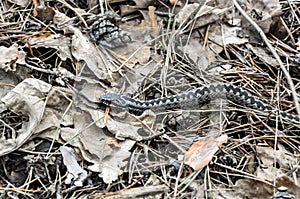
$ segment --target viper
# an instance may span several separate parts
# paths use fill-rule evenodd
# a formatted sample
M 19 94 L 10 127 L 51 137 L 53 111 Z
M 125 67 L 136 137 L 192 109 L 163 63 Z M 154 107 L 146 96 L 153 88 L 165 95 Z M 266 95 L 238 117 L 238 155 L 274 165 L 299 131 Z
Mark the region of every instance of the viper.
M 214 84 L 205 85 L 183 93 L 166 97 L 144 101 L 136 99 L 131 98 L 121 94 L 113 93 L 109 92 L 105 93 L 100 96 L 100 102 L 106 105 L 127 108 L 130 112 L 135 113 L 141 113 L 148 109 L 154 110 L 159 110 L 183 106 L 190 106 L 198 104 L 200 106 L 204 105 L 215 99 L 225 99 L 231 101 L 236 104 L 257 110 L 278 115 L 282 118 L 295 123 L 296 124 L 300 124 L 300 117 L 296 115 L 280 110 L 270 105 L 265 103 L 261 100 L 237 86 L 229 84 L 223 83 L 212 83 Z

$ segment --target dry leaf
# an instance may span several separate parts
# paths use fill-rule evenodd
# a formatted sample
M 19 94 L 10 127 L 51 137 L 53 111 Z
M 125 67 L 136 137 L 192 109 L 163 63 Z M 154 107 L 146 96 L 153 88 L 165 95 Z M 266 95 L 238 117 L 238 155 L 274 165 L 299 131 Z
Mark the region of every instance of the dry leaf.
M 2 134 L 0 145 L 0 156 L 8 153 L 17 149 L 28 140 L 35 131 L 43 116 L 46 103 L 45 102 L 45 98 L 52 86 L 42 81 L 37 79 L 28 78 L 20 83 L 5 96 L 1 99 L 0 106 L 0 113 L 9 110 L 15 113 L 20 113 L 26 117 L 30 118 L 28 122 L 24 121 L 22 123 L 22 128 L 17 131 L 15 137 L 7 138 Z
M 198 12 L 199 5 L 198 3 L 194 3 L 192 4 L 186 4 L 179 12 L 176 16 L 175 19 L 176 23 L 180 24 L 184 23 L 188 23 L 192 22 L 191 18 L 191 14 L 196 11 L 197 11 L 196 15 L 195 14 L 194 19 L 197 19 L 190 28 L 195 29 L 205 26 L 208 24 L 211 24 L 219 20 L 224 13 L 227 9 L 228 8 L 221 9 L 205 5 L 202 6 Z
M 200 170 L 206 166 L 212 160 L 213 156 L 218 150 L 221 145 L 222 144 L 227 142 L 227 140 L 228 136 L 225 134 L 217 138 L 210 138 L 206 140 L 201 140 L 193 144 L 190 148 L 185 154 L 185 164 L 189 165 L 190 166 L 195 170 Z
M 87 177 L 87 171 L 86 171 L 80 167 L 80 166 L 77 162 L 75 155 L 70 147 L 62 147 L 60 150 L 62 154 L 64 164 L 67 168 L 69 173 L 68 174 L 66 180 L 65 178 L 65 183 L 67 184 L 71 184 L 72 179 L 75 180 L 74 185 L 77 186 L 83 186 L 83 182 Z
M 70 47 L 69 47 L 71 42 L 69 38 L 62 35 L 54 34 L 56 35 L 46 33 L 41 36 L 37 38 L 36 37 L 32 37 L 28 39 L 28 44 L 29 42 L 32 48 L 37 48 L 41 47 L 46 48 L 53 48 L 57 50 L 58 50 L 58 54 L 61 59 L 65 61 L 67 58 L 72 59 L 72 57 Z
M 271 183 L 266 183 L 262 181 L 260 181 L 253 179 L 240 179 L 236 181 L 235 185 L 230 187 L 230 189 L 229 189 L 223 185 L 215 185 L 217 186 L 212 193 L 212 198 L 220 198 L 220 194 L 223 198 L 229 199 L 233 198 L 236 199 L 253 198 L 251 199 L 270 198 L 274 193 L 274 189 Z M 295 195 L 295 198 L 300 198 L 300 188 L 295 182 L 293 179 L 287 176 L 278 176 L 276 179 L 276 187 L 284 186 L 288 188 L 288 192 L 291 194 Z M 274 180 L 272 178 L 271 182 Z
M 18 49 L 18 48 L 17 44 L 15 44 L 7 48 L 4 46 L 0 46 L 0 58 L 1 56 L 0 63 L 0 69 L 2 69 L 6 71 L 15 71 L 16 69 L 16 65 L 19 64 L 23 64 L 25 63 L 25 59 L 26 53 L 23 51 Z
M 22 7 L 23 8 L 27 7 L 31 1 L 32 0 L 10 0 L 10 2 L 14 3 Z
M 261 163 L 256 172 L 256 175 L 261 178 L 268 180 L 273 180 L 275 172 L 277 175 L 284 174 L 286 171 L 291 169 L 290 165 L 292 165 L 296 163 L 297 162 L 297 158 L 296 158 L 291 154 L 280 144 L 278 144 L 278 150 L 273 151 L 275 150 L 274 149 L 273 147 L 266 146 L 268 147 L 261 146 L 257 146 L 256 148 L 257 152 L 257 157 L 260 159 Z M 278 165 L 278 167 L 274 167 L 274 165 Z
M 88 37 L 83 34 L 78 28 L 76 28 L 69 26 L 69 27 L 65 29 L 65 31 L 74 33 L 72 37 L 72 54 L 77 61 L 84 61 L 83 65 L 87 67 L 86 71 L 87 70 L 90 69 L 97 78 L 101 80 L 106 79 L 111 79 L 109 71 L 106 69 L 111 69 L 113 70 L 115 68 L 108 59 L 104 59 L 105 55 L 100 51 L 98 47 L 93 44 Z
M 280 21 L 278 16 L 282 14 L 281 6 L 278 0 L 255 0 L 253 1 L 245 2 L 246 9 L 247 13 L 260 27 L 263 31 L 265 33 L 269 33 L 273 26 L 277 30 L 282 28 L 280 27 L 276 27 L 276 25 L 280 26 L 284 26 L 282 24 L 278 23 Z M 261 39 L 258 36 L 257 32 L 251 24 L 244 18 L 242 18 L 242 26 L 244 27 L 243 32 L 244 30 L 245 34 L 250 36 L 250 37 L 251 42 L 253 40 L 251 38 L 256 39 Z
M 105 183 L 110 183 L 116 180 L 119 175 L 123 174 L 123 169 L 127 164 L 127 160 L 131 154 L 129 151 L 136 142 L 131 140 L 126 140 L 122 142 L 117 141 L 114 137 L 107 135 L 106 134 L 103 129 L 95 125 L 93 125 L 87 128 L 93 121 L 92 117 L 88 113 L 83 111 L 83 113 L 76 113 L 74 116 L 74 122 L 75 130 L 69 129 L 65 129 L 62 132 L 61 137 L 72 145 L 78 147 L 84 159 L 92 164 L 88 169 L 99 173 L 99 176 L 102 177 Z

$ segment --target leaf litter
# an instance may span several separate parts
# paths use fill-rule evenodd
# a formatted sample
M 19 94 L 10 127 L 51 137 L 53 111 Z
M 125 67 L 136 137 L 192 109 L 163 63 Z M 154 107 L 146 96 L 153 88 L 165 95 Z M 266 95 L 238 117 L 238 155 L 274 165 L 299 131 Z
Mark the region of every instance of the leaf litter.
M 106 91 L 120 93 L 143 100 L 154 99 L 183 92 L 210 82 L 229 82 L 245 89 L 266 102 L 282 110 L 297 114 L 297 103 L 293 104 L 295 96 L 299 96 L 299 35 L 296 24 L 300 14 L 294 2 L 281 2 L 273 0 L 247 2 L 239 1 L 244 10 L 263 31 L 260 33 L 236 8 L 234 1 L 167 1 L 163 3 L 159 1 L 108 1 L 100 5 L 93 0 L 87 3 L 62 1 L 50 2 L 46 6 L 37 2 L 4 1 L 1 5 L 0 86 L 0 127 L 2 131 L 0 146 L 1 163 L 0 176 L 0 197 L 20 197 L 24 198 L 43 197 L 78 197 L 108 197 L 206 198 L 277 198 L 277 188 L 283 186 L 288 189 L 279 193 L 294 198 L 299 197 L 299 124 L 287 123 L 258 111 L 235 106 L 223 100 L 214 100 L 209 104 L 202 107 L 190 107 L 182 104 L 171 109 L 147 111 L 140 115 L 112 106 L 109 113 L 105 113 L 105 106 L 99 103 L 99 96 Z M 268 43 L 274 46 L 289 74 L 283 72 L 280 64 L 267 47 Z M 261 39 L 260 34 L 266 34 L 269 40 Z M 289 79 L 293 81 L 294 87 L 290 84 Z

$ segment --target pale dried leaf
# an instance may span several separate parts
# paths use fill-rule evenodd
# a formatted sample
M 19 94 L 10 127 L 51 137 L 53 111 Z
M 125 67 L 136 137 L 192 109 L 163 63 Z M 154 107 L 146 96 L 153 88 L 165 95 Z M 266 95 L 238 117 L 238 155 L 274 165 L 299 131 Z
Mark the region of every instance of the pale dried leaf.
M 88 113 L 84 112 L 81 113 L 75 113 L 73 117 L 74 121 L 74 124 L 75 128 L 79 134 L 78 138 L 81 143 L 82 147 L 81 149 L 84 150 L 88 151 L 88 153 L 95 157 L 100 159 L 100 162 L 106 155 L 106 151 L 108 156 L 110 153 L 110 148 L 107 144 L 108 137 L 104 134 L 103 129 L 100 128 L 93 124 L 92 126 L 88 127 L 93 121 L 91 117 Z M 104 149 L 107 148 L 108 152 Z
M 151 126 L 155 123 L 156 116 L 152 111 L 146 110 L 142 115 L 138 116 L 133 116 L 127 113 L 122 112 L 117 114 L 115 112 L 114 116 L 120 118 L 119 121 L 115 120 L 114 120 L 110 117 L 108 117 L 106 123 L 105 122 L 104 124 L 105 120 L 101 120 L 96 124 L 102 126 L 106 125 L 107 129 L 119 140 L 124 140 L 127 138 L 129 138 L 136 141 L 140 141 L 144 138 L 143 137 L 139 135 L 138 131 L 142 129 L 143 126 Z M 100 114 L 100 118 L 105 116 L 104 115 Z
M 73 32 L 72 41 L 72 54 L 76 60 L 81 61 L 81 60 L 85 62 L 90 71 L 92 71 L 95 76 L 99 79 L 112 79 L 109 75 L 109 71 L 107 71 L 108 67 L 110 69 L 114 69 L 114 68 L 106 57 L 98 48 L 98 47 L 93 44 L 88 37 L 83 34 L 79 29 L 71 26 L 70 26 L 65 29 L 65 31 Z
M 284 174 L 287 170 L 291 169 L 290 166 L 291 165 L 295 164 L 297 161 L 295 157 L 287 151 L 286 150 L 281 144 L 278 144 L 278 150 L 274 151 L 274 148 L 267 146 L 268 147 L 258 146 L 256 148 L 257 152 L 257 156 L 261 161 L 260 166 L 257 170 L 257 176 L 261 178 L 263 178 L 267 180 L 272 180 L 274 177 L 274 173 L 278 174 L 276 175 Z M 273 165 L 277 165 L 276 164 L 279 166 L 278 168 Z M 273 161 L 275 160 L 276 162 Z
M 74 105 L 82 110 L 88 110 L 86 111 L 93 110 L 97 110 L 99 109 L 95 107 L 91 109 L 92 105 L 91 103 L 99 102 L 99 97 L 101 94 L 105 92 L 103 86 L 100 85 L 98 80 L 93 79 L 89 77 L 83 76 L 79 76 L 75 78 L 76 83 L 75 81 L 74 88 L 75 86 L 76 90 L 74 98 Z
M 25 59 L 26 53 L 23 51 L 18 49 L 18 45 L 16 43 L 8 48 L 4 46 L 0 46 L 0 58 L 1 56 L 0 63 L 0 69 L 2 69 L 5 71 L 15 71 L 16 69 L 16 65 L 19 64 L 25 64 Z
M 26 142 L 35 131 L 42 118 L 44 112 L 45 104 L 46 106 L 45 100 L 46 96 L 51 89 L 51 85 L 37 79 L 28 78 L 20 83 L 5 96 L 1 99 L 0 112 L 6 111 L 8 109 L 16 113 L 21 113 L 29 117 L 29 122 L 23 122 L 22 127 L 18 132 L 18 137 L 9 139 L 1 138 L 0 151 L 0 155 L 4 155 L 19 148 L 22 144 Z
M 31 1 L 32 0 L 9 0 L 9 1 L 18 5 L 23 8 L 27 7 L 28 5 Z
M 138 141 L 142 140 L 142 138 L 138 133 L 138 131 L 141 127 L 132 126 L 132 125 L 125 123 L 123 123 L 109 119 L 106 126 L 107 126 L 108 130 L 115 135 L 116 138 L 120 140 L 125 140 L 125 138 L 129 138 Z
M 59 10 L 54 10 L 55 12 L 55 16 L 54 14 L 53 20 L 54 24 L 58 25 L 60 27 L 70 25 L 74 23 L 72 19 L 65 14 L 58 11 Z M 66 33 L 68 33 L 67 31 Z
M 79 187 L 83 186 L 83 183 L 84 181 L 87 177 L 87 171 L 86 171 L 80 167 L 80 166 L 77 162 L 75 155 L 70 147 L 62 147 L 60 150 L 62 154 L 64 164 L 67 168 L 68 172 L 69 172 L 67 178 L 65 179 L 65 183 L 67 184 L 71 184 L 72 181 L 74 181 L 74 185 Z
M 220 17 L 224 14 L 227 9 L 227 8 L 220 9 L 215 7 L 212 7 L 207 5 L 203 5 L 197 13 L 194 18 L 197 19 L 191 28 L 196 29 L 212 23 L 219 20 Z M 189 22 L 191 19 L 192 13 L 193 13 L 198 9 L 199 5 L 199 3 L 195 3 L 191 4 L 186 4 L 179 12 L 176 16 L 175 19 L 176 23 L 180 24 Z
M 70 105 L 71 101 L 68 100 L 68 96 L 70 100 L 72 94 L 68 88 L 58 87 L 53 87 L 49 93 L 47 97 L 47 103 L 44 112 L 43 117 L 36 129 L 36 133 L 44 132 L 42 133 L 44 134 L 39 136 L 41 137 L 45 137 L 44 136 L 53 138 L 52 129 L 56 129 L 60 124 L 64 126 L 72 126 L 73 124 L 73 110 L 71 109 L 67 110 L 68 106 Z M 62 119 L 64 111 L 65 112 L 66 112 L 63 119 Z M 48 131 L 49 135 L 46 135 Z
M 260 60 L 261 60 L 266 63 L 270 65 L 271 66 L 279 66 L 279 65 L 278 61 L 274 58 L 273 57 L 269 51 L 268 53 L 268 50 L 264 48 L 259 47 L 255 47 L 250 44 L 246 44 L 247 48 L 251 50 L 253 53 L 254 54 L 260 58 Z
M 105 183 L 109 183 L 117 179 L 117 177 L 123 173 L 122 167 L 124 167 L 127 163 L 126 158 L 127 160 L 131 153 L 129 151 L 135 143 L 135 141 L 129 140 L 122 142 L 118 142 L 115 138 L 108 136 L 104 133 L 103 129 L 95 125 L 93 125 L 88 128 L 87 127 L 93 120 L 91 116 L 85 112 L 83 113 L 76 113 L 74 116 L 74 120 L 75 130 L 69 129 L 64 129 L 61 133 L 61 137 L 68 141 L 71 145 L 79 147 L 79 148 L 84 159 L 89 162 L 94 163 L 88 168 L 93 171 L 100 173 L 99 175 L 104 178 Z
M 68 59 L 72 59 L 71 51 L 70 50 L 70 46 L 71 42 L 69 38 L 64 36 L 60 34 L 51 34 L 50 36 L 41 38 L 31 37 L 28 41 L 31 45 L 32 48 L 38 48 L 40 47 L 57 49 L 59 57 L 64 61 Z
M 127 160 L 130 156 L 131 154 L 129 151 L 133 146 L 135 143 L 135 141 L 130 140 L 126 140 L 123 142 L 118 143 L 119 147 L 114 148 L 114 149 L 111 155 L 105 158 L 102 162 L 102 172 L 98 176 L 102 177 L 104 182 L 107 183 L 111 183 L 116 180 L 117 180 L 119 175 L 123 174 L 123 169 L 127 164 Z
M 219 26 L 221 25 L 216 24 L 212 24 L 210 28 L 209 39 L 214 42 L 210 42 L 209 44 L 210 48 L 211 48 L 215 51 L 213 52 L 217 53 L 217 54 L 224 50 L 224 47 L 229 44 L 238 44 L 238 45 L 247 43 L 248 41 L 249 40 L 245 38 L 241 38 L 238 36 L 239 32 L 242 29 L 239 27 L 232 27 L 225 25 Z
M 118 48 L 114 49 L 114 51 L 118 56 L 124 60 L 128 59 L 129 60 L 125 63 L 123 64 L 130 68 L 132 68 L 136 65 L 141 64 L 147 64 L 145 63 L 149 62 L 151 53 L 151 47 L 144 45 L 143 44 L 141 40 L 136 40 L 135 38 L 135 41 L 126 44 L 126 48 Z M 134 32 L 135 30 L 136 29 L 132 29 L 131 32 Z M 141 31 L 138 32 L 141 33 Z
M 191 58 L 197 67 L 198 68 L 204 71 L 205 71 L 210 64 L 215 62 L 216 58 L 215 53 L 214 53 L 210 50 L 204 47 L 200 43 L 197 38 L 192 37 L 191 39 L 190 37 L 188 44 L 183 47 L 179 47 L 183 53 L 184 52 L 189 58 Z

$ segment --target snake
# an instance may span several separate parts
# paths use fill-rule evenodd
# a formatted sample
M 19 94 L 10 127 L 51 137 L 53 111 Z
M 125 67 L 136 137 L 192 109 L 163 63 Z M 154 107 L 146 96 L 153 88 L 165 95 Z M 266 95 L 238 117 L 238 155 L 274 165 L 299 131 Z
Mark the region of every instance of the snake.
M 292 122 L 296 124 L 300 124 L 300 117 L 296 115 L 280 110 L 270 105 L 265 103 L 261 100 L 243 89 L 237 86 L 231 84 L 225 83 L 213 83 L 198 87 L 194 89 L 178 94 L 160 98 L 148 100 L 143 101 L 138 99 L 134 99 L 125 95 L 109 92 L 103 93 L 100 97 L 100 103 L 110 106 L 116 107 L 127 108 L 131 113 L 135 113 L 139 114 L 143 112 L 148 109 L 154 110 L 159 110 L 177 107 L 182 106 L 192 106 L 197 104 L 200 106 L 207 104 L 211 101 L 217 99 L 223 99 L 228 100 L 238 105 L 260 111 L 270 113 L 274 113 L 282 118 Z

